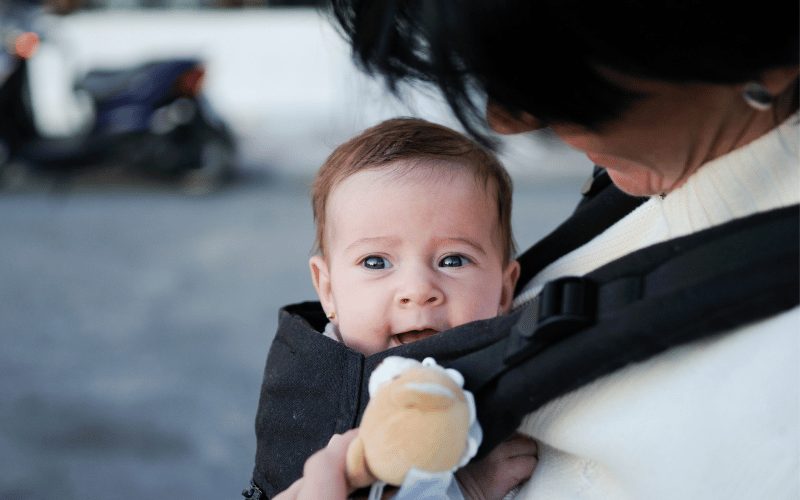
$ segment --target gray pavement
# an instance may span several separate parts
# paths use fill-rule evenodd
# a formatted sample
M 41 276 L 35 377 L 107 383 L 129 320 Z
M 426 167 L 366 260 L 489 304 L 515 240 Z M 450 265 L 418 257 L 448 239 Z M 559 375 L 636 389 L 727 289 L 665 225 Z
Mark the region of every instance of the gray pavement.
M 256 448 L 253 425 L 264 361 L 276 324 L 280 305 L 315 298 L 306 267 L 314 233 L 306 186 L 296 179 L 253 176 L 221 193 L 197 199 L 154 188 L 71 189 L 57 194 L 0 194 L 0 420 L 0 499 L 112 500 L 161 498 L 236 499 L 249 480 Z M 578 199 L 579 179 L 563 178 L 540 183 L 526 178 L 515 192 L 514 227 L 522 249 L 563 220 Z

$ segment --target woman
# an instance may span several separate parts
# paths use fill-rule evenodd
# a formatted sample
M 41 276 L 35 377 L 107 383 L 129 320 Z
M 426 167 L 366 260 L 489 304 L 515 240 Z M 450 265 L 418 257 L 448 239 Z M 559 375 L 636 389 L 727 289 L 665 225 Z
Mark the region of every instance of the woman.
M 770 0 L 742 7 L 719 1 L 468 0 L 333 0 L 333 11 L 360 64 L 368 71 L 384 75 L 393 89 L 402 80 L 421 80 L 438 86 L 465 127 L 490 144 L 484 124 L 504 135 L 547 127 L 604 169 L 620 191 L 648 199 L 601 230 L 529 273 L 516 301 L 520 306 L 541 290 L 544 283 L 563 276 L 583 275 L 638 250 L 761 213 L 796 205 L 800 199 L 800 169 L 798 165 L 798 3 Z M 550 401 L 523 419 L 520 431 L 536 439 L 540 465 L 518 499 L 798 498 L 800 479 L 798 418 L 800 393 L 798 371 L 800 309 L 796 307 L 725 330 L 723 334 L 675 346 L 640 363 L 628 365 Z M 341 498 L 347 487 L 341 478 L 342 450 L 352 435 L 339 436 L 306 463 L 304 476 L 279 498 Z

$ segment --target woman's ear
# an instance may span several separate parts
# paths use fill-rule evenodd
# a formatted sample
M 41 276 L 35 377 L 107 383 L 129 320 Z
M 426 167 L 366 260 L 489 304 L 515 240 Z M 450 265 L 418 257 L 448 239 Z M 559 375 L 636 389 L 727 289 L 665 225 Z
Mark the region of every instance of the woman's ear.
M 498 314 L 505 314 L 510 310 L 513 300 L 515 287 L 520 275 L 520 264 L 515 260 L 511 260 L 507 266 L 503 273 L 502 290 L 500 302 L 498 308 Z
M 335 310 L 335 303 L 332 292 L 329 268 L 325 260 L 321 256 L 315 255 L 310 258 L 309 263 L 313 283 L 319 297 L 322 306 L 327 316 Z M 337 323 L 336 318 L 332 318 L 332 322 Z

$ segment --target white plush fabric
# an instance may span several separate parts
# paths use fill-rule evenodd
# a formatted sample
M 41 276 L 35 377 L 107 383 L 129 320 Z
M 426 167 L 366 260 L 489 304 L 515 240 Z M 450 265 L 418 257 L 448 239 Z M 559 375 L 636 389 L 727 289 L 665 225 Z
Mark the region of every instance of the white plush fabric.
M 647 361 L 634 364 L 557 399 L 526 418 L 520 429 L 540 443 L 540 465 L 517 498 L 527 499 L 734 500 L 747 499 L 798 500 L 800 492 L 800 308 L 723 334 L 676 348 Z M 538 293 L 542 283 L 564 275 L 581 275 L 635 250 L 751 214 L 800 202 L 800 167 L 798 163 L 798 116 L 794 116 L 768 135 L 701 168 L 687 183 L 664 198 L 652 198 L 592 241 L 548 266 L 531 283 L 515 304 L 519 305 Z

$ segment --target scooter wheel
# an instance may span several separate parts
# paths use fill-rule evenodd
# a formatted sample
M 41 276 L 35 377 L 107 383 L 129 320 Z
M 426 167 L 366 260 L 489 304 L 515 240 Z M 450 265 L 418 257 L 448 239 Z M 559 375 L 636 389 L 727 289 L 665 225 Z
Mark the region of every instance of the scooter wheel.
M 233 172 L 233 162 L 231 150 L 221 140 L 211 140 L 203 145 L 200 157 L 200 163 L 198 168 L 189 170 L 182 177 L 179 188 L 183 193 L 194 195 L 205 195 L 219 190 L 230 178 Z

